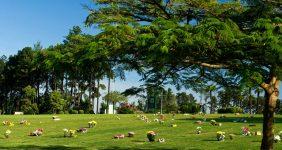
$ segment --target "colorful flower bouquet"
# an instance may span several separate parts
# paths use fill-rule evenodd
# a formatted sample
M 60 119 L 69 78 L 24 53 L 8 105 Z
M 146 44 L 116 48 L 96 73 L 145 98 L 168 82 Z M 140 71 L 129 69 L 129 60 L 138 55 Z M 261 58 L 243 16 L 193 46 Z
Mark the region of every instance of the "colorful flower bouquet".
M 25 125 L 30 125 L 30 121 L 29 123 L 27 120 L 24 120 L 20 121 L 20 124 Z
M 2 121 L 3 125 L 7 126 L 11 126 L 9 127 L 14 126 L 14 123 L 9 121 L 8 121 L 3 121 L 3 123 Z
M 8 138 L 9 138 L 9 137 L 11 133 L 11 131 L 10 130 L 6 130 L 6 132 L 4 134 L 5 137 Z
M 219 131 L 218 131 L 216 135 L 217 140 L 220 141 L 224 141 L 225 136 L 225 132 Z
M 242 135 L 247 136 L 251 136 L 251 132 L 250 132 L 249 128 L 245 127 L 242 127 Z
M 196 133 L 199 134 L 201 134 L 202 130 L 202 129 L 203 128 L 198 126 L 196 129 Z
M 76 137 L 76 133 L 75 135 L 76 131 L 77 130 L 73 130 L 63 129 L 64 133 L 64 137 Z
M 31 136 L 41 136 L 43 134 L 43 130 L 44 129 L 40 128 L 34 131 L 29 134 Z
M 92 121 L 88 122 L 89 129 L 90 128 L 92 128 L 96 126 L 97 124 L 97 122 L 95 121 Z
M 86 133 L 87 131 L 87 129 L 85 128 L 80 128 L 76 130 L 78 133 Z
M 147 137 L 149 141 L 150 142 L 154 142 L 155 140 L 156 133 L 153 131 L 148 131 L 147 133 Z

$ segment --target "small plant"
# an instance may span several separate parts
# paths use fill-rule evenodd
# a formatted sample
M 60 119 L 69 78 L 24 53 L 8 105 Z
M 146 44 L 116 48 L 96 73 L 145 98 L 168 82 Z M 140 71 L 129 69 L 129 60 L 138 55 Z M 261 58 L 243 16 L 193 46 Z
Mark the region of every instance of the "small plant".
M 147 137 L 149 141 L 150 142 L 154 142 L 155 140 L 156 133 L 153 131 L 148 131 L 147 133 Z
M 11 133 L 11 131 L 10 130 L 6 130 L 6 132 L 4 134 L 5 138 L 9 138 Z
M 225 136 L 225 132 L 219 131 L 218 131 L 216 135 L 217 140 L 220 141 L 224 141 Z
M 89 129 L 90 128 L 92 128 L 96 126 L 97 124 L 97 122 L 95 121 L 92 121 L 88 122 Z

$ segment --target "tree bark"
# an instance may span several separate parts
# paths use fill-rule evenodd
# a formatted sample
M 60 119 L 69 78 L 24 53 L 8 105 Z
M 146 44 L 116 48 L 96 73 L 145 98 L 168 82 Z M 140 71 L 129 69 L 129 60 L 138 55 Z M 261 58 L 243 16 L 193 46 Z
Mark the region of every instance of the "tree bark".
M 110 80 L 111 80 L 109 76 L 108 78 L 108 95 L 110 92 Z M 108 115 L 109 111 L 109 100 L 107 100 L 106 104 L 107 102 L 107 107 L 106 112 Z
M 272 76 L 269 84 L 264 83 L 260 86 L 265 90 L 265 98 L 266 98 L 264 106 L 263 115 L 263 137 L 261 145 L 261 150 L 273 150 L 274 135 L 273 130 L 274 118 L 274 114 L 276 106 L 276 102 L 278 98 L 279 92 L 279 81 L 276 76 Z
M 97 82 L 97 102 L 96 111 L 97 115 L 99 111 L 99 100 L 100 94 L 99 96 L 100 83 L 100 79 L 98 79 Z

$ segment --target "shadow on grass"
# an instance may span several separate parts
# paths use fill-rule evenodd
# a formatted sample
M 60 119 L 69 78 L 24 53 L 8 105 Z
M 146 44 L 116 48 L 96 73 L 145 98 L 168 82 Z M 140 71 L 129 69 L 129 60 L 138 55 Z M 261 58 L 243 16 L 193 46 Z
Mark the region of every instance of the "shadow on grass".
M 22 150 L 55 150 L 53 149 L 60 150 L 86 150 L 86 148 L 84 147 L 70 147 L 59 145 L 49 145 L 45 146 L 29 145 L 18 145 L 20 146 L 10 147 L 6 147 L 0 146 L 0 149 L 3 150 L 1 149 L 17 150 L 21 149 Z

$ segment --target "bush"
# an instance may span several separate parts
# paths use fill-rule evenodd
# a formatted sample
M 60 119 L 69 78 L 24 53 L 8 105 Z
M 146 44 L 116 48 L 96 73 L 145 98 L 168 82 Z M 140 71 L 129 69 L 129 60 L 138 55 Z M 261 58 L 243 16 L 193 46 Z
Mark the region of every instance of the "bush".
M 79 109 L 78 114 L 84 114 L 84 110 L 80 110 Z
M 78 114 L 78 111 L 76 110 L 71 109 L 69 112 L 71 114 Z
M 64 111 L 64 114 L 69 114 L 69 111 Z
M 21 107 L 21 111 L 23 111 L 25 115 L 26 114 L 38 114 L 39 112 L 39 108 L 38 110 L 37 104 L 31 104 L 31 103 L 28 99 L 24 99 L 23 101 L 23 105 Z
M 134 111 L 132 109 L 124 107 L 119 107 L 121 108 L 117 109 L 117 113 L 120 114 L 134 114 Z
M 226 108 L 222 108 L 218 109 L 218 113 L 242 113 L 243 111 L 243 109 L 239 107 L 230 107 Z
M 184 104 L 180 106 L 180 111 L 183 113 L 193 113 L 191 114 L 196 113 L 200 112 L 200 106 L 198 104 L 194 103 L 187 103 L 189 104 Z
M 91 110 L 90 109 L 89 114 L 94 114 L 94 112 L 95 111 Z
M 58 114 L 64 114 L 64 111 L 59 111 Z
M 125 104 L 121 104 L 121 106 L 117 109 L 117 113 L 120 114 L 135 114 L 133 113 L 137 110 L 135 106 L 127 103 L 123 103 Z

